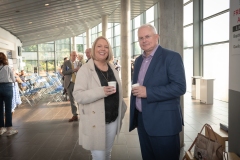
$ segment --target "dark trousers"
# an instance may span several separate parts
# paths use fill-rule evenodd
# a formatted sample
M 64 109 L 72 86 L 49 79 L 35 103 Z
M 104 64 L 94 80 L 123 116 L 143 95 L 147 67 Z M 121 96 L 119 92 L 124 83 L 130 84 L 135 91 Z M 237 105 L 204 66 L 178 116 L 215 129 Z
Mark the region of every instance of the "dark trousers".
M 179 160 L 180 152 L 180 143 L 179 134 L 175 135 L 167 136 L 149 136 L 146 131 L 144 126 L 142 117 L 142 113 L 139 112 L 138 115 L 138 127 L 137 127 L 139 138 L 142 156 L 143 160 Z
M 11 127 L 12 125 L 12 112 L 11 114 L 12 109 L 12 105 L 13 91 L 13 84 L 11 83 L 0 83 L 0 127 Z M 4 107 L 3 103 L 5 103 L 5 114 L 6 120 L 4 124 Z

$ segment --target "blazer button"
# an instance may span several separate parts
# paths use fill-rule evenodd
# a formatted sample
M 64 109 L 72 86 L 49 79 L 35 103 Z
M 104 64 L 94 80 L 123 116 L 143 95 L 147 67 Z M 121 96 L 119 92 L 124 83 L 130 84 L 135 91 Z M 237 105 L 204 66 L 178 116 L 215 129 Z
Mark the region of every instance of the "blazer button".
M 95 125 L 91 126 L 94 128 L 95 128 Z
M 95 111 L 92 111 L 93 114 L 95 114 Z

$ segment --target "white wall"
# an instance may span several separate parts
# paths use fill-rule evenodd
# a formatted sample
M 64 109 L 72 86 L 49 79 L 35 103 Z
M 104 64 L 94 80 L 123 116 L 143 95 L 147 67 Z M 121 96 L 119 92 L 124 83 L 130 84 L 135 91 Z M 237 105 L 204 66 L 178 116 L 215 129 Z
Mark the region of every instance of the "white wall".
M 19 58 L 20 60 L 20 57 L 18 57 L 18 46 L 22 46 L 22 44 L 20 40 L 9 32 L 1 28 L 0 29 L 0 51 L 6 54 L 7 52 L 7 51 L 11 50 L 12 51 L 13 65 L 14 69 L 16 70 L 18 69 L 18 65 L 17 64 Z

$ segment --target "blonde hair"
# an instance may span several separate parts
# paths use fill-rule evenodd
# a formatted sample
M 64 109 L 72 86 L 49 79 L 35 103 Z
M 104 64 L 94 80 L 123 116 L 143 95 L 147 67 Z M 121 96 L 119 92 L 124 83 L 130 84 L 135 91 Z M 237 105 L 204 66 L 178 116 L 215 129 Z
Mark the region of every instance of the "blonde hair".
M 85 62 L 83 53 L 79 52 L 78 55 L 78 57 L 81 57 L 81 60 L 78 59 L 81 63 L 82 64 L 86 63 Z
M 109 48 L 109 51 L 107 59 L 106 58 L 107 63 L 111 61 L 113 57 L 112 47 L 111 46 L 109 42 L 105 37 L 101 36 L 97 38 L 94 42 L 92 46 L 91 55 L 92 59 L 95 60 L 95 47 L 96 45 L 98 40 L 102 39 L 106 40 L 107 43 Z

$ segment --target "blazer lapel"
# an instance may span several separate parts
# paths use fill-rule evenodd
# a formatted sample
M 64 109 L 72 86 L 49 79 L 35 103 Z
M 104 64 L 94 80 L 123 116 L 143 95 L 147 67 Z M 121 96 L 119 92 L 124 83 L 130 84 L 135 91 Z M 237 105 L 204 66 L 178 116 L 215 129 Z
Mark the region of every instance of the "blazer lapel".
M 98 76 L 95 70 L 95 68 L 94 63 L 92 59 L 90 59 L 87 64 L 88 64 L 90 69 L 92 72 L 91 72 L 93 77 L 99 86 L 101 86 L 101 84 Z
M 138 77 L 139 72 L 140 70 L 143 59 L 142 55 L 140 55 L 139 58 L 137 58 L 136 62 L 135 60 L 134 68 L 134 72 L 137 72 L 135 73 L 134 74 L 133 80 L 133 84 L 136 83 L 137 83 Z
M 159 46 L 154 55 L 150 63 L 145 76 L 143 84 L 144 86 L 152 75 L 154 71 L 155 67 L 156 69 L 157 62 L 158 64 L 160 60 L 162 53 L 161 55 L 162 51 L 162 48 Z

